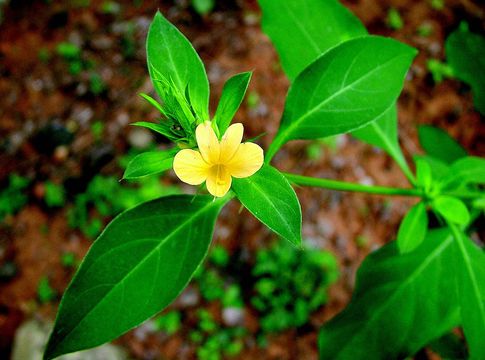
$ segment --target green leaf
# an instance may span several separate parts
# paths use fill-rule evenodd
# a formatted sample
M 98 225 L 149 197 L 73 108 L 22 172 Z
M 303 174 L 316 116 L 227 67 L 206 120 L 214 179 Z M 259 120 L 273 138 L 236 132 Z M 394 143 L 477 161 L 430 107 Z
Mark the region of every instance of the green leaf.
M 357 274 L 356 288 L 351 301 L 345 310 L 322 327 L 319 340 L 320 359 L 384 360 L 405 358 L 413 354 L 429 342 L 443 334 L 458 324 L 459 318 L 458 301 L 455 288 L 449 284 L 454 275 L 451 264 L 453 253 L 453 239 L 447 230 L 440 229 L 429 232 L 424 242 L 414 252 L 400 255 L 394 242 L 389 244 L 367 257 Z
M 211 240 L 214 224 L 221 208 L 229 198 L 214 200 L 209 196 L 200 196 L 179 195 L 164 197 L 142 204 L 117 216 L 93 244 L 65 293 L 61 302 L 54 328 L 43 359 L 51 359 L 60 355 L 97 346 L 115 338 L 157 313 L 175 299 L 188 282 L 206 254 Z
M 429 125 L 422 125 L 418 127 L 418 134 L 420 145 L 428 155 L 447 164 L 457 160 L 467 155 L 465 149 L 452 138 L 443 130 Z
M 236 75 L 232 77 L 225 83 L 219 103 L 213 121 L 217 124 L 220 134 L 224 134 L 226 130 L 231 122 L 241 103 L 247 90 L 252 73 L 250 72 L 244 72 Z
M 302 217 L 301 208 L 297 197 L 293 189 L 287 179 L 276 169 L 268 165 L 264 165 L 257 173 L 250 177 L 239 179 L 234 178 L 232 187 L 238 198 L 245 207 L 259 220 L 273 231 L 295 245 L 301 245 L 301 229 Z
M 345 42 L 331 49 L 306 68 L 296 79 L 290 88 L 279 130 L 267 154 L 267 159 L 271 159 L 278 149 L 289 140 L 300 139 L 315 139 L 352 131 L 369 123 L 381 115 L 394 104 L 402 88 L 405 75 L 416 53 L 415 49 L 391 39 L 375 36 L 366 36 Z
M 426 235 L 428 224 L 428 218 L 424 202 L 420 202 L 413 206 L 404 218 L 399 228 L 397 239 L 397 244 L 401 253 L 411 252 L 421 244 Z
M 363 127 L 352 132 L 352 135 L 358 139 L 374 146 L 381 148 L 387 153 L 399 164 L 402 169 L 408 169 L 408 166 L 400 148 L 398 139 L 397 122 L 397 106 L 392 106 L 382 114 L 374 121 Z
M 426 155 L 415 155 L 414 154 L 413 159 L 416 164 L 419 161 L 424 161 L 427 163 L 431 170 L 431 175 L 433 179 L 439 179 L 445 175 L 448 171 L 449 170 L 449 166 L 440 160 L 439 160 L 434 157 L 433 157 Z
M 455 262 L 456 282 L 461 311 L 462 325 L 470 350 L 470 359 L 475 360 L 485 359 L 485 348 L 483 340 L 483 334 L 485 334 L 485 255 L 482 249 L 480 249 L 464 234 L 455 228 L 453 232 L 455 236 L 456 242 Z
M 350 11 L 336 0 L 288 0 L 284 1 L 278 0 L 258 0 L 263 13 L 262 26 L 264 31 L 271 39 L 277 50 L 284 70 L 291 81 L 305 68 L 327 50 L 344 41 L 367 34 L 365 27 Z
M 455 224 L 463 225 L 467 225 L 470 220 L 470 214 L 465 204 L 460 200 L 454 197 L 442 195 L 438 197 L 433 200 L 432 205 L 433 209 L 445 218 L 446 220 Z
M 160 104 L 154 99 L 149 95 L 144 93 L 142 93 L 138 94 L 150 104 L 154 107 L 162 114 L 164 114 L 164 111 L 161 104 Z
M 468 31 L 468 29 L 458 29 L 451 34 L 447 39 L 445 45 L 445 49 L 447 60 L 453 70 L 454 75 L 471 86 L 473 93 L 475 107 L 485 116 L 485 73 L 483 69 L 485 69 L 485 58 L 483 55 L 485 52 L 485 37 Z
M 456 161 L 451 165 L 447 174 L 441 180 L 439 185 L 443 188 L 451 188 L 456 187 L 462 184 L 485 184 L 485 159 L 471 156 L 462 158 Z
M 433 182 L 432 171 L 430 164 L 424 159 L 420 158 L 416 158 L 415 163 L 416 161 L 416 179 L 417 185 L 426 191 L 430 190 L 431 187 Z
M 178 149 L 171 149 L 169 150 L 161 151 L 145 152 L 134 157 L 128 164 L 123 176 L 123 179 L 135 179 L 144 177 L 155 174 L 158 174 L 172 168 L 173 159 Z
M 180 94 L 185 94 L 187 89 L 192 106 L 201 121 L 208 120 L 209 84 L 203 63 L 191 44 L 182 33 L 157 11 L 148 33 L 147 42 L 147 58 L 148 68 L 152 82 L 157 92 L 162 99 L 164 92 L 159 81 L 161 76 L 175 86 Z
M 158 123 L 144 122 L 142 121 L 140 122 L 131 123 L 130 125 L 135 126 L 144 127 L 156 132 L 164 136 L 168 139 L 172 141 L 176 141 L 180 139 L 172 133 L 167 125 L 163 123 L 156 124 Z

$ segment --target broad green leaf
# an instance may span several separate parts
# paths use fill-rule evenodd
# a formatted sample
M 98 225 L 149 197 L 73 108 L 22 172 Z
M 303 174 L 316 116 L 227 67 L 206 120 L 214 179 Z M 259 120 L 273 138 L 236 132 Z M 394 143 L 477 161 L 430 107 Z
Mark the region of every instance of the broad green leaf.
M 363 127 L 352 132 L 352 135 L 358 139 L 374 146 L 381 148 L 393 158 L 409 178 L 413 178 L 413 176 L 399 146 L 397 127 L 397 106 L 392 106 L 382 114 L 374 121 Z
M 247 90 L 252 73 L 250 72 L 244 72 L 236 75 L 232 77 L 225 83 L 219 103 L 213 120 L 217 124 L 220 134 L 223 135 L 231 122 L 241 103 Z
M 440 229 L 429 232 L 424 242 L 414 252 L 400 255 L 394 242 L 385 246 L 376 252 L 368 256 L 357 273 L 356 288 L 351 301 L 345 310 L 323 326 L 319 338 L 320 359 L 386 360 L 391 359 L 402 359 L 412 355 L 430 341 L 444 334 L 459 323 L 459 310 L 456 289 L 449 284 L 455 273 L 450 265 L 453 254 L 453 238 L 447 230 Z
M 250 177 L 239 179 L 234 178 L 232 187 L 237 197 L 246 208 L 260 221 L 276 233 L 287 240 L 296 245 L 301 245 L 301 229 L 302 217 L 301 208 L 297 197 L 293 189 L 287 179 L 276 169 L 268 165 L 264 165 L 257 173 Z
M 401 253 L 411 252 L 422 243 L 426 235 L 428 224 L 428 218 L 425 203 L 420 202 L 411 208 L 404 218 L 399 228 L 397 239 L 397 244 Z
M 164 136 L 170 140 L 172 141 L 176 141 L 179 139 L 170 129 L 165 123 L 158 123 L 144 122 L 143 121 L 139 122 L 132 123 L 129 125 L 135 126 L 144 127 L 156 132 Z
M 466 235 L 455 229 L 454 231 L 456 242 L 455 262 L 456 282 L 461 311 L 462 325 L 469 348 L 470 352 L 470 359 L 475 360 L 485 359 L 485 348 L 484 344 L 485 324 L 485 255 L 482 249 L 478 248 Z
M 431 167 L 427 161 L 425 159 L 417 158 L 415 162 L 416 164 L 416 179 L 417 185 L 423 189 L 428 190 L 431 188 L 433 182 L 432 171 Z
M 418 127 L 418 135 L 420 144 L 424 151 L 430 156 L 447 164 L 449 164 L 467 155 L 467 154 L 464 148 L 452 138 L 442 129 L 427 125 L 422 125 Z
M 470 221 L 470 214 L 465 204 L 460 200 L 454 197 L 442 195 L 438 197 L 433 200 L 432 205 L 433 209 L 441 215 L 448 221 L 455 224 L 464 225 L 468 224 Z
M 295 79 L 298 74 L 318 57 L 329 49 L 349 39 L 367 34 L 365 27 L 350 11 L 336 0 L 284 0 L 258 0 L 263 13 L 262 26 L 265 33 L 270 37 L 278 52 L 284 71 L 291 80 Z
M 471 156 L 462 158 L 454 162 L 450 167 L 448 172 L 440 182 L 441 188 L 451 188 L 456 187 L 462 184 L 485 184 L 485 159 Z
M 158 174 L 172 168 L 173 159 L 178 149 L 171 149 L 169 150 L 161 151 L 145 152 L 134 157 L 128 164 L 123 176 L 123 179 L 136 179 L 151 175 Z
M 190 43 L 182 33 L 157 11 L 148 33 L 147 42 L 147 58 L 148 68 L 152 82 L 157 92 L 162 99 L 164 92 L 161 87 L 160 80 L 160 76 L 175 86 L 180 94 L 186 94 L 187 89 L 190 103 L 201 121 L 208 120 L 209 84 L 203 63 Z
M 366 36 L 345 42 L 331 49 L 306 68 L 296 79 L 290 88 L 279 130 L 267 154 L 267 159 L 271 159 L 278 149 L 289 140 L 300 139 L 315 139 L 352 131 L 369 123 L 393 106 L 402 88 L 405 75 L 416 53 L 415 49 L 391 39 L 375 36 Z
M 92 246 L 62 298 L 54 328 L 43 359 L 51 359 L 60 355 L 97 346 L 117 337 L 154 315 L 174 300 L 186 285 L 205 256 L 209 246 L 215 221 L 221 208 L 229 200 L 225 198 L 216 200 L 209 196 L 199 196 L 180 195 L 164 197 L 142 204 L 121 214 L 110 223 Z
M 485 37 L 468 31 L 468 29 L 458 29 L 451 34 L 447 39 L 445 45 L 445 49 L 447 60 L 452 69 L 455 76 L 470 85 L 473 91 L 474 103 L 476 108 L 485 116 L 485 56 Z

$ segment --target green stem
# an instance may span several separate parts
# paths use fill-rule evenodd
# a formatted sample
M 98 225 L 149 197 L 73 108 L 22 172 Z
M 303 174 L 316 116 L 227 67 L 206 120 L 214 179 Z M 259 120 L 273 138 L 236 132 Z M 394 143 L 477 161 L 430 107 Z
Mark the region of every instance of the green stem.
M 310 177 L 288 173 L 284 173 L 285 177 L 291 182 L 298 185 L 317 187 L 334 190 L 367 193 L 381 195 L 404 196 L 421 197 L 425 197 L 425 195 L 420 189 L 406 188 L 396 188 L 380 186 L 371 186 L 345 182 L 336 180 L 324 179 Z
M 414 175 L 410 169 L 409 166 L 400 150 L 399 151 L 391 150 L 389 154 L 395 161 L 408 180 L 411 184 L 411 185 L 415 185 L 416 184 L 416 180 Z

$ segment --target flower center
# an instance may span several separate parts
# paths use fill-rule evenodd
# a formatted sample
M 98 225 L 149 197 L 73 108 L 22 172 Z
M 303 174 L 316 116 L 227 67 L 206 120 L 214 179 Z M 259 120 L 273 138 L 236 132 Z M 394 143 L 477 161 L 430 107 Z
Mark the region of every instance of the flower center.
M 216 180 L 216 184 L 219 185 L 223 185 L 227 182 L 225 174 L 226 176 L 227 171 L 225 166 L 221 164 L 217 164 L 212 166 L 209 171 L 210 171 L 211 176 L 213 176 Z

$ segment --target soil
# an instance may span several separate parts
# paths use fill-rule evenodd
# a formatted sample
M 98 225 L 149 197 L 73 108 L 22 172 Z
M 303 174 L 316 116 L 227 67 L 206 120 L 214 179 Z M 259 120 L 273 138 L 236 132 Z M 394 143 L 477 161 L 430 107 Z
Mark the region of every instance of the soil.
M 6 219 L 0 226 L 0 266 L 14 263 L 16 274 L 0 281 L 0 354 L 8 358 L 15 331 L 24 320 L 33 317 L 54 320 L 57 302 L 41 305 L 37 299 L 37 285 L 41 277 L 47 276 L 56 292 L 61 295 L 74 272 L 60 264 L 61 254 L 69 250 L 81 258 L 92 242 L 67 226 L 66 209 L 52 210 L 42 204 L 45 180 L 65 184 L 69 198 L 84 190 L 88 180 L 97 173 L 122 175 L 116 160 L 136 143 L 134 129 L 127 125 L 135 121 L 156 119 L 157 114 L 136 94 L 152 90 L 145 64 L 144 41 L 152 16 L 158 8 L 190 39 L 204 61 L 211 84 L 211 109 L 215 108 L 225 80 L 234 73 L 254 70 L 249 92 L 259 96 L 259 103 L 253 108 L 244 103 L 235 120 L 244 123 L 248 138 L 266 133 L 259 141 L 266 148 L 277 130 L 289 84 L 278 63 L 278 57 L 269 40 L 260 30 L 260 13 L 256 0 L 218 1 L 215 10 L 204 18 L 196 14 L 185 1 L 164 1 L 160 4 L 147 1 L 121 1 L 119 12 L 111 14 L 103 10 L 102 2 L 91 1 L 89 6 L 73 6 L 84 1 L 11 1 L 4 9 L 4 18 L 0 28 L 0 184 L 5 185 L 9 174 L 13 172 L 32 178 L 34 183 L 29 187 L 29 203 L 17 214 Z M 420 52 L 411 69 L 399 102 L 399 130 L 401 143 L 408 161 L 413 154 L 421 152 L 417 140 L 417 124 L 431 124 L 445 129 L 473 155 L 485 156 L 485 128 L 483 120 L 473 106 L 472 95 L 467 86 L 456 80 L 447 79 L 436 85 L 426 67 L 427 59 L 444 59 L 443 41 L 463 20 L 468 21 L 472 30 L 483 33 L 485 22 L 485 9 L 476 0 L 448 0 L 442 10 L 433 9 L 428 1 L 394 0 L 350 0 L 344 2 L 365 24 L 371 33 L 391 36 L 418 48 Z M 268 348 L 260 348 L 248 341 L 239 359 L 317 359 L 316 337 L 318 327 L 342 309 L 349 300 L 357 268 L 368 253 L 393 239 L 400 221 L 414 201 L 404 198 L 388 198 L 315 189 L 297 188 L 303 212 L 303 235 L 308 243 L 333 252 L 338 258 L 342 276 L 330 291 L 330 302 L 311 317 L 311 331 L 302 334 L 296 329 L 271 337 Z M 274 165 L 280 169 L 306 175 L 371 184 L 404 187 L 409 186 L 398 168 L 383 152 L 343 135 L 334 149 L 327 148 L 318 160 L 308 159 L 305 142 L 291 142 L 274 158 Z M 274 236 L 245 211 L 239 216 L 240 205 L 234 202 L 224 209 L 216 228 L 215 241 L 234 253 L 243 249 L 251 253 L 274 242 Z M 152 334 L 140 337 L 134 331 L 117 340 L 136 359 L 191 359 L 196 355 L 183 333 L 168 338 Z M 68 73 L 66 61 L 56 54 L 56 45 L 68 40 L 82 48 L 82 59 L 93 66 L 74 76 Z M 399 30 L 391 30 L 386 23 L 387 12 L 392 6 L 399 11 L 405 26 Z M 92 72 L 98 73 L 106 87 L 96 94 L 89 90 Z M 94 136 L 90 126 L 97 121 L 105 123 L 101 139 Z M 424 24 L 433 28 L 428 37 L 417 35 L 417 28 Z M 163 179 L 167 183 L 179 183 L 171 172 Z M 43 51 L 51 54 L 48 60 L 38 58 Z M 257 317 L 250 315 L 248 322 L 258 322 Z

